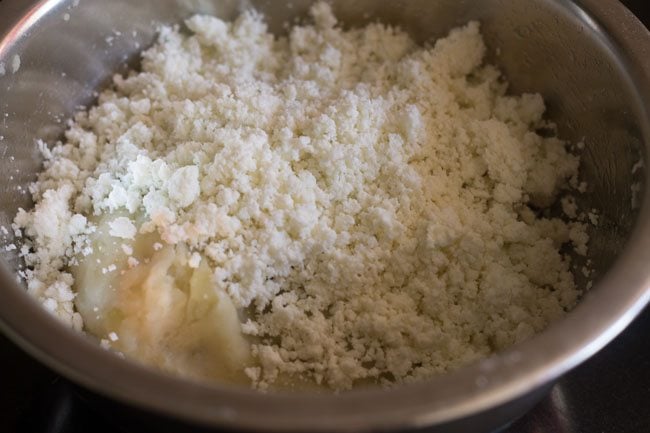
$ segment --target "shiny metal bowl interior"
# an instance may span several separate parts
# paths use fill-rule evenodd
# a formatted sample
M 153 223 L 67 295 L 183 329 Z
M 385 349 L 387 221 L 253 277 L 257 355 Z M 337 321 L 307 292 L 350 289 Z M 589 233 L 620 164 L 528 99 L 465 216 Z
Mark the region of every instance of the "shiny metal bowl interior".
M 523 412 L 556 378 L 600 349 L 626 326 L 650 299 L 650 221 L 644 168 L 633 173 L 633 165 L 648 157 L 650 97 L 650 33 L 621 5 L 613 0 L 454 0 L 336 1 L 330 2 L 346 27 L 377 20 L 401 26 L 423 44 L 445 34 L 450 28 L 478 18 L 491 51 L 490 60 L 499 65 L 512 84 L 512 92 L 540 91 L 547 102 L 549 117 L 558 123 L 560 136 L 574 142 L 585 140 L 581 176 L 590 184 L 587 192 L 579 198 L 581 205 L 601 212 L 600 224 L 591 231 L 591 257 L 596 269 L 595 284 L 576 310 L 542 334 L 498 356 L 425 383 L 388 390 L 366 390 L 334 395 L 257 394 L 251 391 L 191 383 L 148 370 L 103 351 L 92 342 L 65 329 L 27 297 L 15 278 L 16 256 L 6 252 L 0 268 L 0 326 L 31 353 L 74 380 L 114 398 L 202 424 L 280 431 L 285 430 L 357 431 L 435 425 L 447 432 L 471 426 L 473 432 L 488 430 Z M 282 35 L 284 23 L 304 17 L 311 1 L 159 0 L 155 1 L 49 0 L 37 1 L 5 0 L 0 3 L 0 58 L 6 72 L 0 78 L 0 166 L 4 173 L 0 193 L 0 224 L 8 227 L 18 207 L 30 207 L 27 185 L 34 180 L 40 161 L 35 139 L 56 140 L 64 130 L 65 121 L 79 106 L 92 104 L 96 91 L 109 83 L 112 74 L 137 64 L 139 50 L 153 43 L 156 23 L 176 23 L 194 13 L 203 12 L 229 18 L 251 5 L 267 15 L 271 30 Z M 13 73 L 12 63 L 15 55 L 20 56 L 20 67 Z M 579 285 L 587 284 L 577 271 Z

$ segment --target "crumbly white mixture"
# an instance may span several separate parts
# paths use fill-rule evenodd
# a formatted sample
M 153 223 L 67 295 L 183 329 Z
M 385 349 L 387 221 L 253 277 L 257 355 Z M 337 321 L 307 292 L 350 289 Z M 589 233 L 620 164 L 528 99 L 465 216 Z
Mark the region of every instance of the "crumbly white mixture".
M 580 295 L 560 246 L 572 243 L 579 254 L 586 254 L 585 224 L 542 217 L 534 210 L 550 205 L 570 180 L 577 185 L 578 158 L 567 153 L 564 141 L 535 134 L 543 125 L 544 102 L 539 95 L 510 96 L 497 68 L 482 63 L 486 50 L 477 23 L 472 22 L 429 47 L 418 47 L 404 31 L 379 24 L 343 31 L 324 2 L 313 7 L 314 24 L 294 27 L 286 39 L 269 34 L 261 16 L 249 11 L 230 24 L 211 16 L 196 16 L 186 21 L 190 36 L 174 28 L 162 28 L 158 44 L 143 53 L 142 72 L 114 77 L 114 88 L 101 93 L 97 106 L 76 116 L 62 142 L 47 150 L 45 168 L 32 188 L 36 208 L 18 213 L 15 223 L 26 232 L 33 250 L 27 254 L 29 290 L 48 308 L 79 329 L 83 323 L 74 306 L 74 281 L 69 269 L 79 261 L 92 274 L 104 269 L 116 278 L 149 265 L 143 284 L 162 316 L 178 303 L 199 302 L 193 290 L 177 283 L 175 294 L 158 300 L 151 274 L 165 262 L 163 273 L 208 271 L 209 293 L 224 293 L 239 311 L 252 358 L 245 371 L 257 388 L 301 378 L 341 390 L 366 382 L 395 383 L 416 380 L 449 370 L 532 336 L 573 306 Z M 128 257 L 108 271 L 108 263 L 94 264 L 98 232 L 114 239 L 102 245 Z M 134 256 L 131 240 L 157 233 L 152 255 Z M 118 331 L 119 323 L 99 337 L 118 343 L 128 339 Z M 102 232 L 93 221 L 101 215 L 116 215 Z M 562 203 L 568 216 L 577 211 L 569 198 Z M 97 296 L 97 308 L 112 294 Z M 171 246 L 180 259 L 165 255 Z M 167 357 L 160 364 L 173 369 Z M 110 285 L 112 292 L 126 283 Z

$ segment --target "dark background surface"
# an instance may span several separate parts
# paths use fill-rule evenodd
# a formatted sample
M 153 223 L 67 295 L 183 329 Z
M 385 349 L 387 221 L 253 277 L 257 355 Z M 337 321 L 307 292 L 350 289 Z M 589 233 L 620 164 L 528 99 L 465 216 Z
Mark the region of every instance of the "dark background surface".
M 617 339 L 597 355 L 564 377 L 547 398 L 528 414 L 507 429 L 505 433 L 650 433 L 650 309 L 646 311 Z M 28 356 L 0 334 L 0 432 L 97 433 L 112 432 L 147 432 L 140 427 L 119 423 L 73 385 Z M 650 0 L 628 0 L 623 2 L 648 25 L 650 21 Z
M 640 20 L 644 22 L 646 26 L 650 26 L 650 1 L 646 0 L 620 0 L 625 5 L 640 18 Z

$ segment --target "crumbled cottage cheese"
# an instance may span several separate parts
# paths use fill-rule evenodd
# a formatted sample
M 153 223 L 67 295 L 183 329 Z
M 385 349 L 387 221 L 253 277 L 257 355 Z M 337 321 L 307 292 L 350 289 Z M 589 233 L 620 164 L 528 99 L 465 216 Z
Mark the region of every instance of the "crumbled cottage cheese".
M 126 239 L 133 239 L 137 233 L 137 229 L 133 223 L 129 218 L 125 217 L 119 217 L 109 223 L 110 228 L 109 233 L 111 236 Z
M 585 224 L 540 216 L 532 210 L 548 206 L 569 183 L 577 184 L 578 158 L 567 153 L 563 140 L 538 136 L 534 131 L 543 126 L 544 100 L 538 95 L 509 96 L 499 70 L 482 62 L 486 51 L 477 22 L 468 23 L 426 49 L 415 44 L 404 31 L 379 24 L 343 31 L 324 2 L 312 8 L 314 24 L 294 27 L 285 39 L 269 34 L 261 16 L 248 11 L 231 24 L 206 15 L 186 20 L 189 36 L 174 28 L 162 28 L 158 43 L 143 53 L 142 72 L 114 77 L 114 87 L 100 94 L 98 105 L 76 116 L 62 142 L 44 150 L 45 168 L 32 188 L 36 208 L 18 213 L 15 223 L 25 230 L 31 250 L 27 255 L 29 289 L 46 307 L 78 329 L 84 327 L 123 352 L 181 374 L 202 377 L 211 355 L 238 367 L 259 388 L 302 380 L 344 390 L 362 382 L 397 383 L 421 379 L 456 367 L 532 336 L 572 307 L 580 296 L 561 246 L 573 243 L 579 254 L 586 254 Z M 200 361 L 191 353 L 213 341 L 217 348 Z M 566 215 L 575 217 L 574 201 L 563 201 Z

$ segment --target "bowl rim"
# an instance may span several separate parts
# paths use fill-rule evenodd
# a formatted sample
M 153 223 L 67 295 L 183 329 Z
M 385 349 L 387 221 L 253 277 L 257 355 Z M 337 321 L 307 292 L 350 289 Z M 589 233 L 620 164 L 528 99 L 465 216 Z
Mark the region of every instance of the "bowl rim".
M 530 340 L 449 374 L 423 382 L 384 390 L 360 389 L 338 394 L 273 393 L 265 394 L 235 387 L 215 386 L 192 382 L 149 369 L 101 349 L 96 343 L 63 326 L 20 288 L 5 263 L 0 261 L 0 329 L 25 350 L 61 374 L 94 391 L 130 404 L 190 421 L 207 425 L 276 431 L 367 431 L 380 429 L 421 427 L 449 422 L 488 410 L 530 393 L 554 380 L 601 349 L 625 328 L 650 300 L 650 189 L 646 188 L 637 223 L 623 252 L 609 271 L 570 314 Z M 647 140 L 650 136 L 650 32 L 617 0 L 558 0 L 558 4 L 582 18 L 589 30 L 599 37 L 615 53 L 627 53 L 623 59 L 618 56 L 637 91 L 638 104 L 645 121 L 642 132 Z M 44 0 L 36 3 L 30 11 L 37 19 L 18 22 L 11 32 L 18 37 L 59 0 Z

